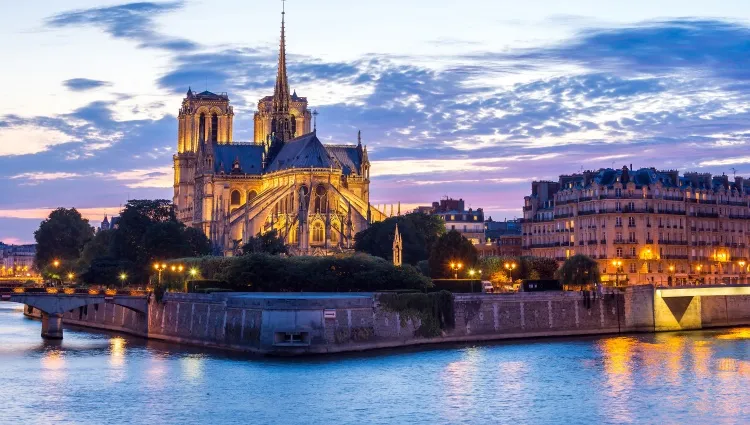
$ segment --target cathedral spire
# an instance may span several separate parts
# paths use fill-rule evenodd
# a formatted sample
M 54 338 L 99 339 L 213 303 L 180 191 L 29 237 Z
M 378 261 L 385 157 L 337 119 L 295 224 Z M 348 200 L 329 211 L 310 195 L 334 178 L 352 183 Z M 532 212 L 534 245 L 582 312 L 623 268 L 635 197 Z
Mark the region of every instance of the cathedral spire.
M 274 112 L 279 112 L 286 113 L 289 109 L 289 88 L 287 76 L 285 45 L 285 12 L 283 9 L 282 14 L 282 18 L 280 44 L 279 57 L 278 62 L 277 77 L 274 91 L 273 104 L 273 108 Z

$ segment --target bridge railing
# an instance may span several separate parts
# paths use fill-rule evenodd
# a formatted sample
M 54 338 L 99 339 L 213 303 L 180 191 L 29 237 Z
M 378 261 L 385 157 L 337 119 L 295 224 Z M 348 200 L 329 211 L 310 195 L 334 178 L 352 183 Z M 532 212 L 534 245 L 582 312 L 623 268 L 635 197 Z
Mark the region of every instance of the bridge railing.
M 146 296 L 151 291 L 140 289 L 104 289 L 82 288 L 58 288 L 52 287 L 48 288 L 28 287 L 18 287 L 8 288 L 0 288 L 0 294 L 39 294 L 62 295 L 94 295 L 117 296 Z

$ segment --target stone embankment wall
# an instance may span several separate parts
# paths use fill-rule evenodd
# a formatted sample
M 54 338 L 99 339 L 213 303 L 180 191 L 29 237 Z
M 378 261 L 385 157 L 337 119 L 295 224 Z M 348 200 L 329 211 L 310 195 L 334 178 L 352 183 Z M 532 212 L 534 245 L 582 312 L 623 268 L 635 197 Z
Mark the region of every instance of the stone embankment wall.
M 624 292 L 605 294 L 594 299 L 585 299 L 580 292 L 562 292 L 503 294 L 456 294 L 454 303 L 455 328 L 444 330 L 440 336 L 429 338 L 417 337 L 420 320 L 416 317 L 401 317 L 399 312 L 389 311 L 379 304 L 375 294 L 166 294 L 162 303 L 151 301 L 148 316 L 110 303 L 74 310 L 64 315 L 64 323 L 124 332 L 145 337 L 175 342 L 255 352 L 292 355 L 297 354 L 353 351 L 434 343 L 484 341 L 517 338 L 598 334 L 654 330 L 653 287 L 633 287 Z

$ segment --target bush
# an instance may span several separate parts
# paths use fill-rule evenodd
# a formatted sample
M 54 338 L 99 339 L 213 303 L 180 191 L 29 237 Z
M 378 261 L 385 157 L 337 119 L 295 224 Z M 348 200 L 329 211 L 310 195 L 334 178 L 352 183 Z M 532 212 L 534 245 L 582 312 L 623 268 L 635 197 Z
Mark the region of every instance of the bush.
M 443 290 L 455 293 L 463 293 L 482 292 L 482 285 L 481 280 L 475 279 L 433 279 L 433 291 L 438 291 Z
M 283 257 L 264 254 L 251 254 L 238 257 L 207 257 L 178 259 L 167 263 L 184 265 L 186 272 L 193 268 L 198 269 L 198 278 L 223 281 L 236 290 L 275 292 L 354 292 L 405 289 L 424 290 L 432 286 L 430 280 L 417 271 L 414 267 L 407 265 L 397 268 L 387 261 L 380 258 L 362 254 L 349 256 L 309 257 Z M 165 271 L 162 278 L 178 278 Z

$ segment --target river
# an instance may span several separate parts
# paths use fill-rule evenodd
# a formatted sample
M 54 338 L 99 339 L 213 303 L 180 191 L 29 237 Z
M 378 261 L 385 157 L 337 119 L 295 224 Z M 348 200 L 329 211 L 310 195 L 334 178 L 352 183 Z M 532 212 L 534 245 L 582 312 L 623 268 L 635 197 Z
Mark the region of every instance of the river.
M 519 424 L 652 423 L 658 424 L 697 423 L 750 423 L 750 329 L 742 328 L 711 331 L 525 341 L 468 347 L 464 346 L 299 359 L 267 359 L 154 342 L 118 334 L 66 328 L 63 342 L 48 342 L 40 339 L 40 322 L 23 317 L 21 305 L 0 302 L 0 424 L 321 424 Z

